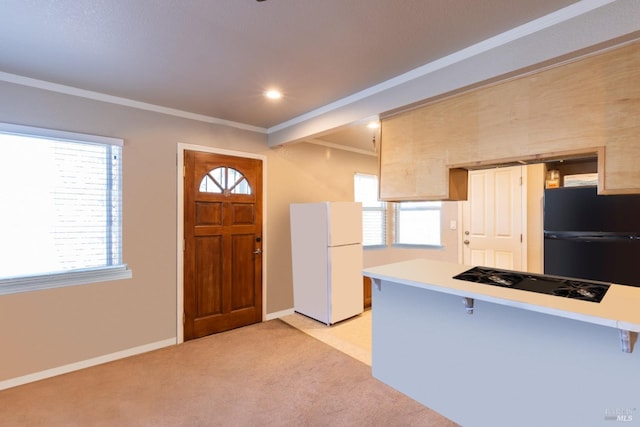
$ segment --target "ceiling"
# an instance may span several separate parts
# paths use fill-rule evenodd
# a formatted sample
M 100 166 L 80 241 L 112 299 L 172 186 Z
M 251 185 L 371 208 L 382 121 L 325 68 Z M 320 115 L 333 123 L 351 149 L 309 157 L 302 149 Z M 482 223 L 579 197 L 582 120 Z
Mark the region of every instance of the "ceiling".
M 299 117 L 313 113 L 373 86 L 572 4 L 574 0 L 302 0 L 114 0 L 3 0 L 0 15 L 0 78 L 19 76 L 243 125 L 250 129 L 267 133 Z M 325 141 L 348 144 L 358 137 L 341 133 L 322 136 Z M 266 100 L 262 95 L 267 88 L 279 88 L 285 95 L 277 102 Z M 367 130 L 361 148 L 371 150 L 371 131 Z

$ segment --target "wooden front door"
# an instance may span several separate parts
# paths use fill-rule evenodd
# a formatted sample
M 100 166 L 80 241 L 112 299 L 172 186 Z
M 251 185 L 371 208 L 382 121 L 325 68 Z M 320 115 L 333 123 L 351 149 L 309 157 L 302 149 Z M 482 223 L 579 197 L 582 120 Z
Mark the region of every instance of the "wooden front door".
M 184 164 L 184 336 L 186 340 L 228 330 L 262 321 L 262 160 L 193 151 L 184 151 Z

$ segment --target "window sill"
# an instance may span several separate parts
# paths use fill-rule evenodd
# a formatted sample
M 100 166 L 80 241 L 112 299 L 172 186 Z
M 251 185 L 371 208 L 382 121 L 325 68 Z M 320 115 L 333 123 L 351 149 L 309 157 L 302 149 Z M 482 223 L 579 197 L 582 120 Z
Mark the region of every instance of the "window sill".
M 386 249 L 387 247 L 387 245 L 370 245 L 366 246 L 363 246 L 363 249 L 366 250 L 375 250 Z
M 3 295 L 47 289 L 62 287 L 73 286 L 108 281 L 128 279 L 132 278 L 132 271 L 125 265 L 94 269 L 80 270 L 70 272 L 5 279 L 0 280 L 0 295 Z
M 417 249 L 444 249 L 444 245 L 431 245 L 409 244 L 392 244 L 392 247 L 396 248 Z

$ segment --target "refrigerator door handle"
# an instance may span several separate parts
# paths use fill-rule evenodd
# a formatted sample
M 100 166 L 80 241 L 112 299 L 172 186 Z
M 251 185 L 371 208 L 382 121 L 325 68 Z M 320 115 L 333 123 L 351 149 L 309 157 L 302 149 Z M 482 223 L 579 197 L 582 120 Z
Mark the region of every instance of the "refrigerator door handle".
M 566 240 L 583 241 L 587 242 L 592 241 L 635 241 L 640 240 L 640 235 L 631 233 L 615 233 L 571 232 L 556 232 L 544 231 L 544 239 Z

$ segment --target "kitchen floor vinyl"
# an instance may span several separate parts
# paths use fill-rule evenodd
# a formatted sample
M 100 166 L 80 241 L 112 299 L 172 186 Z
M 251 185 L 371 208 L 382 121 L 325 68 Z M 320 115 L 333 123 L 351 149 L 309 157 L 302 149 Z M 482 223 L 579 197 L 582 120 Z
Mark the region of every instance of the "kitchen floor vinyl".
M 357 316 L 329 326 L 298 313 L 284 316 L 279 319 L 313 337 L 339 350 L 364 363 L 371 366 L 371 310 L 368 310 Z

